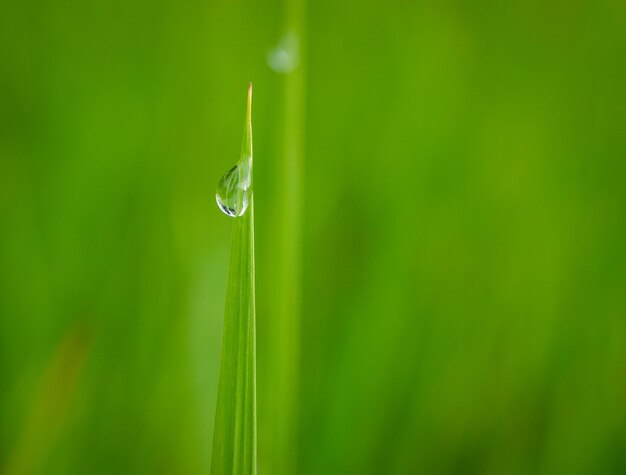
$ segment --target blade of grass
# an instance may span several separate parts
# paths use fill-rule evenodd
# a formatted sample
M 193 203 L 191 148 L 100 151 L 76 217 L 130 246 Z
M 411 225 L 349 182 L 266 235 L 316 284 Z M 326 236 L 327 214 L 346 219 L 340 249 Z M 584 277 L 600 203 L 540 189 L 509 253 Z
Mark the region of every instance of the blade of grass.
M 224 324 L 213 446 L 212 475 L 239 474 L 257 474 L 256 387 L 256 330 L 255 297 L 254 232 L 254 203 L 251 181 L 250 188 L 250 201 L 247 211 L 240 217 L 234 218 L 229 273 L 227 284 Z M 252 179 L 252 142 L 251 109 L 252 84 L 248 90 L 248 100 L 242 151 L 242 161 L 249 157 L 250 169 L 250 179 Z
M 92 336 L 90 330 L 80 325 L 76 325 L 69 330 L 60 342 L 40 379 L 38 388 L 30 408 L 28 416 L 14 450 L 10 457 L 4 472 L 7 475 L 24 475 L 40 473 L 54 447 L 64 430 L 81 376 L 92 345 Z
M 266 358 L 263 379 L 264 394 L 262 411 L 264 424 L 262 444 L 263 448 L 263 471 L 275 475 L 290 475 L 298 472 L 298 404 L 300 349 L 301 231 L 303 167 L 305 119 L 306 61 L 306 31 L 305 26 L 306 0 L 286 0 L 285 35 L 291 35 L 295 42 L 296 67 L 283 75 L 282 121 L 278 170 L 273 221 L 278 244 L 272 248 L 272 259 L 278 264 L 273 277 L 272 310 L 268 317 L 266 333 L 270 341 L 266 342 Z

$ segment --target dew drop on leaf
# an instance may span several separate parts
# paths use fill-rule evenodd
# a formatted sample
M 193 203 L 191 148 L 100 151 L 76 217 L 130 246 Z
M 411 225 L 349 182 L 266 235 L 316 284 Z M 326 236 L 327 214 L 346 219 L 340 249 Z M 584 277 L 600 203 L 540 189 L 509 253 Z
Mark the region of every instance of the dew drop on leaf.
M 242 161 L 233 167 L 222 176 L 218 183 L 216 195 L 216 201 L 220 210 L 230 217 L 238 217 L 243 215 L 248 207 L 251 180 L 250 173 L 250 167 L 248 161 L 245 156 Z
M 243 215 L 248 208 L 252 193 L 252 133 L 251 116 L 252 84 L 250 83 L 248 87 L 248 95 L 245 126 L 242 148 L 239 162 L 222 176 L 218 182 L 216 194 L 216 201 L 221 211 L 229 217 L 238 217 Z

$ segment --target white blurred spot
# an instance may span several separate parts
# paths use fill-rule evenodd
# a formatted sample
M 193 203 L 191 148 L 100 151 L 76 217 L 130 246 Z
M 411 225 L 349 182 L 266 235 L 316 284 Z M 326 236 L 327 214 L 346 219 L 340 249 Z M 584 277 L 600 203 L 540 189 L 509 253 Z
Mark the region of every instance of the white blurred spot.
M 289 32 L 283 36 L 275 48 L 270 51 L 267 56 L 267 62 L 271 69 L 280 73 L 290 73 L 297 68 L 299 61 L 299 43 L 298 38 L 295 33 Z

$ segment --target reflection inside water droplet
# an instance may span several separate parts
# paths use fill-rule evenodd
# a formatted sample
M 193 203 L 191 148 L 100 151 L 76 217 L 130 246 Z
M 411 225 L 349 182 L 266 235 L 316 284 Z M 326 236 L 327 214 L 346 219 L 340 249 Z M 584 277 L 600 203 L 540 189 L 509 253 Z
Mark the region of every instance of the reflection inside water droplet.
M 231 217 L 235 217 L 242 216 L 248 207 L 251 180 L 250 165 L 249 157 L 244 157 L 241 162 L 232 168 L 222 176 L 218 183 L 216 195 L 216 201 L 220 209 L 227 215 Z

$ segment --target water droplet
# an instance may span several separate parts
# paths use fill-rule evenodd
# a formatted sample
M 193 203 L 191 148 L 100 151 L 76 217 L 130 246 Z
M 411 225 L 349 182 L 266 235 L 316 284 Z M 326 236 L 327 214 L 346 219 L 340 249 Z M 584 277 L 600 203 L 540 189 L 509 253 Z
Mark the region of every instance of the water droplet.
M 216 195 L 216 201 L 220 209 L 227 215 L 231 217 L 235 217 L 242 216 L 245 212 L 249 203 L 250 173 L 248 167 L 241 163 L 239 163 L 223 175 L 218 184 Z
M 230 217 L 238 217 L 243 215 L 246 211 L 248 207 L 252 190 L 252 134 L 251 115 L 252 83 L 248 88 L 248 96 L 246 116 L 241 156 L 239 162 L 222 176 L 218 183 L 216 195 L 216 201 L 220 210 Z
M 283 36 L 275 48 L 270 51 L 267 56 L 267 61 L 270 68 L 279 73 L 290 73 L 297 68 L 299 61 L 299 43 L 297 35 L 293 32 L 289 32 Z

